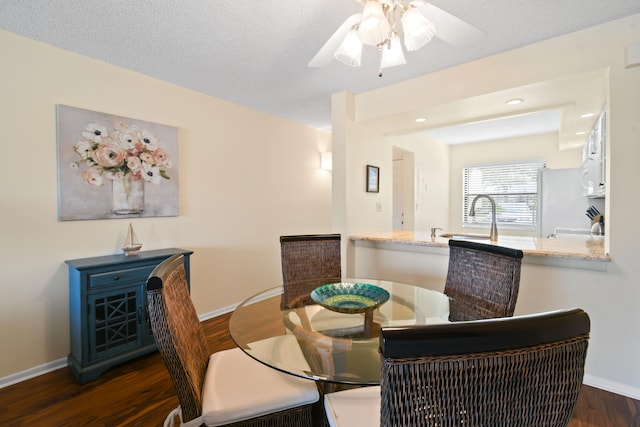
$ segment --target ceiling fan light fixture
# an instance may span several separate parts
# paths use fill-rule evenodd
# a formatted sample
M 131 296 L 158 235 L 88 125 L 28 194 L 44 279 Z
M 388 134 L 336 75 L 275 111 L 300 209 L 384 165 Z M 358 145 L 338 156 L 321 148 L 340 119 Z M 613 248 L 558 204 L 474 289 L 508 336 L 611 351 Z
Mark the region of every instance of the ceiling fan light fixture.
M 368 0 L 363 11 L 361 21 L 358 27 L 358 34 L 362 43 L 369 45 L 376 46 L 382 43 L 387 39 L 390 29 L 390 24 L 386 17 L 381 4 L 378 0 Z
M 393 33 L 390 37 L 387 43 L 381 46 L 381 51 L 382 49 L 380 68 L 386 68 L 406 64 L 406 62 L 402 48 L 400 39 L 396 33 Z
M 357 67 L 361 65 L 361 58 L 363 45 L 359 37 L 356 29 L 351 29 L 346 36 L 334 54 L 334 57 L 346 65 L 354 67 Z
M 404 34 L 404 42 L 405 46 L 408 51 L 414 51 L 419 49 L 432 40 L 436 33 L 435 25 L 430 21 L 414 6 L 410 5 L 402 14 L 401 21 Z
M 354 0 L 360 7 L 360 12 L 349 15 L 308 63 L 308 67 L 325 67 L 338 57 L 348 56 L 345 63 L 354 66 L 361 61 L 357 55 L 345 53 L 340 46 L 345 40 L 348 32 L 355 29 L 362 44 L 377 47 L 380 61 L 383 46 L 391 47 L 390 39 L 396 32 L 401 40 L 402 49 L 408 52 L 417 51 L 436 37 L 453 47 L 465 48 L 485 37 L 486 33 L 446 11 L 430 3 L 430 0 Z M 385 57 L 384 64 L 397 64 L 400 60 L 388 62 Z M 378 75 L 383 76 L 379 69 Z M 386 52 L 386 57 L 392 52 Z M 366 52 L 368 48 L 361 49 Z

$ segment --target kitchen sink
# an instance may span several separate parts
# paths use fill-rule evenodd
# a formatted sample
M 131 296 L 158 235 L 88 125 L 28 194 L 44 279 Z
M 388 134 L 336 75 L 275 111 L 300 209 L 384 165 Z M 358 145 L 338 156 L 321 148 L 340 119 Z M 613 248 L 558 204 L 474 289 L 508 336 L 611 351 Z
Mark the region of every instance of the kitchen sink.
M 439 237 L 451 239 L 467 240 L 471 239 L 472 240 L 490 240 L 490 236 L 488 234 L 462 233 L 441 233 Z

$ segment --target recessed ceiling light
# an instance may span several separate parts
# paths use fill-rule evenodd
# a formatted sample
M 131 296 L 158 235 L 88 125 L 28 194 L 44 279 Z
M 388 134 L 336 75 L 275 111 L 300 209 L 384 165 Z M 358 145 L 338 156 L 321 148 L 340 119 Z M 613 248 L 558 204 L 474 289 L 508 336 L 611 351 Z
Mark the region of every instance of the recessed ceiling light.
M 524 101 L 521 99 L 512 99 L 508 101 L 507 100 L 506 104 L 511 105 L 516 105 L 521 103 Z
M 588 133 L 585 131 L 579 131 L 581 132 L 576 132 L 576 135 L 584 135 Z
M 596 114 L 594 113 L 586 113 L 579 116 L 582 118 L 587 118 L 592 117 Z
M 422 123 L 426 121 L 427 119 L 423 117 L 418 117 L 420 118 L 416 118 L 415 121 L 417 123 Z

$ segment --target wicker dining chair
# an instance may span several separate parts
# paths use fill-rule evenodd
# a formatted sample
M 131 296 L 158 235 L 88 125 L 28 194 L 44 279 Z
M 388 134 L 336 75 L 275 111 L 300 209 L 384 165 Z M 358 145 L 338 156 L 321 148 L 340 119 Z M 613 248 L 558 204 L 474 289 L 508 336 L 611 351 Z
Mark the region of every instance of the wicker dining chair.
M 454 321 L 477 320 L 482 319 L 513 316 L 519 290 L 521 263 L 523 254 L 521 250 L 469 241 L 449 240 L 449 261 L 444 293 L 451 298 L 449 320 Z
M 324 400 L 328 423 L 335 427 L 384 426 L 407 427 L 437 426 L 441 427 L 468 426 L 516 427 L 521 426 L 566 426 L 570 421 L 581 388 L 590 330 L 590 319 L 582 309 L 570 309 L 524 316 L 433 325 L 382 328 L 380 341 L 381 363 L 381 386 L 343 391 L 325 395 Z
M 320 398 L 315 382 L 285 374 L 260 363 L 251 358 L 238 348 L 209 354 L 204 332 L 190 297 L 186 279 L 183 256 L 177 255 L 164 261 L 155 268 L 147 280 L 146 291 L 149 316 L 155 340 L 178 395 L 179 406 L 166 417 L 165 426 L 173 426 L 176 415 L 180 417 L 180 423 L 186 427 L 205 425 L 210 426 L 230 425 L 235 426 L 312 426 L 312 406 Z
M 281 309 L 292 308 L 313 303 L 309 295 L 313 289 L 324 284 L 340 282 L 341 278 L 341 234 L 316 234 L 314 235 L 292 235 L 280 237 L 282 269 L 284 290 L 281 301 Z

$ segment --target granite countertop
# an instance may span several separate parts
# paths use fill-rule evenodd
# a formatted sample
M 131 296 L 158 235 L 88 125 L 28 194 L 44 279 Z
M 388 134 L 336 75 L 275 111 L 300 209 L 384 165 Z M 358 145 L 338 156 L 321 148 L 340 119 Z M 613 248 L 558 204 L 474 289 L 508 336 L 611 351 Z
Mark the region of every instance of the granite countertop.
M 574 236 L 566 238 L 551 238 L 499 235 L 497 242 L 493 243 L 488 240 L 471 240 L 481 243 L 498 245 L 522 250 L 525 256 L 532 256 L 562 258 L 608 262 L 612 260 L 604 250 L 604 236 Z M 448 247 L 449 238 L 438 237 L 432 239 L 429 232 L 423 231 L 390 230 L 369 232 L 351 235 L 350 239 L 354 241 L 363 241 L 409 245 L 428 247 Z

